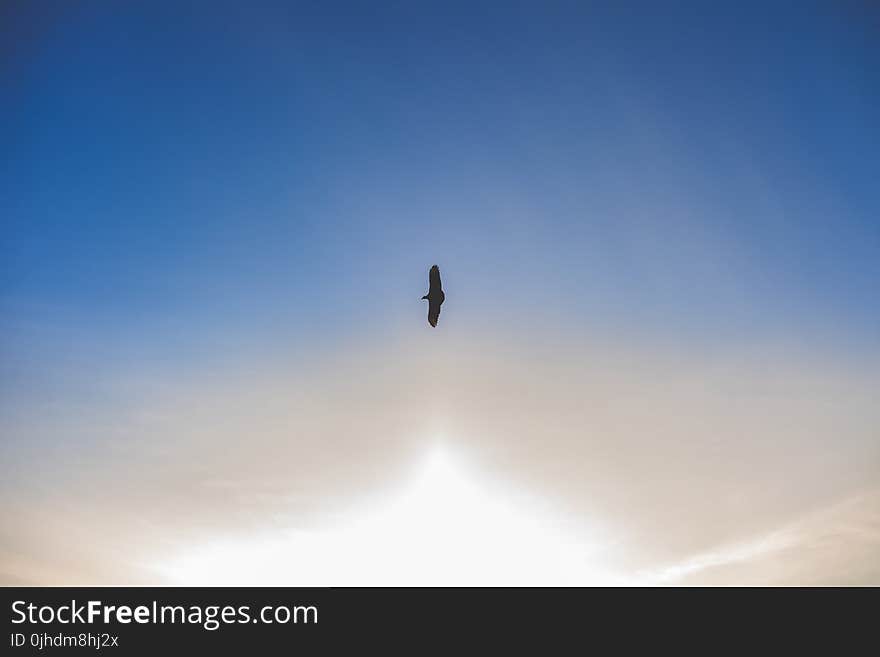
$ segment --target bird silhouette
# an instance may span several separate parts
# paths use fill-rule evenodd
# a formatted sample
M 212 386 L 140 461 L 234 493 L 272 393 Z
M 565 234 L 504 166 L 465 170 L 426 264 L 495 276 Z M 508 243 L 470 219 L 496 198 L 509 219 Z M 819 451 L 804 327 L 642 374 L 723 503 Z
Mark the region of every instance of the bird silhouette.
M 429 293 L 421 298 L 429 301 L 428 312 L 428 322 L 432 327 L 436 327 L 440 312 L 440 308 L 445 299 L 445 295 L 442 289 L 439 267 L 433 264 L 429 272 Z

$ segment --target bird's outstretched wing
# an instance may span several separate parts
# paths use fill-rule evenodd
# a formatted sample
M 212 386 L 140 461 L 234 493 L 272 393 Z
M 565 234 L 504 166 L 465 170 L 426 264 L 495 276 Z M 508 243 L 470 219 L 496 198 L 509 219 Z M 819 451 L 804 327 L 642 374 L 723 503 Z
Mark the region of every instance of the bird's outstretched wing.
M 442 287 L 439 269 L 438 265 L 433 265 L 429 272 L 429 295 L 434 296 L 442 290 Z
M 439 318 L 440 310 L 441 303 L 437 301 L 430 301 L 428 309 L 428 322 L 432 327 L 436 327 Z

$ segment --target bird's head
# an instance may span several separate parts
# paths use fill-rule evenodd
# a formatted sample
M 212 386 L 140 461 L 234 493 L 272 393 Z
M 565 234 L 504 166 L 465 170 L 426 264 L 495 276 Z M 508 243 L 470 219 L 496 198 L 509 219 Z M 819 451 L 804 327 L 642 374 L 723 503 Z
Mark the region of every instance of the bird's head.
M 422 300 L 426 300 L 428 299 L 428 295 L 426 295 L 421 298 Z

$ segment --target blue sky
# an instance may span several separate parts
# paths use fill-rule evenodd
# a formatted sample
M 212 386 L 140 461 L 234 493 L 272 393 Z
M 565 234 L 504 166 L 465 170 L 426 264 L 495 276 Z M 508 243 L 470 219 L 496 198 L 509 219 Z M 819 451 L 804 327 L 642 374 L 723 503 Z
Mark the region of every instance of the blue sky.
M 692 333 L 776 330 L 833 328 L 845 339 L 877 336 L 876 281 L 880 272 L 877 99 L 876 12 L 858 5 L 741 3 L 725 8 L 678 4 L 673 11 L 647 2 L 595 8 L 591 3 L 368 5 L 206 3 L 185 10 L 170 2 L 128 7 L 96 2 L 54 12 L 19 2 L 7 11 L 2 116 L 4 151 L 4 263 L 0 292 L 5 321 L 70 324 L 95 335 L 152 332 L 153 340 L 169 339 L 152 322 L 170 317 L 182 337 L 288 328 L 286 335 L 395 320 L 423 285 L 427 265 L 441 263 L 469 316 L 512 314 L 521 321 L 547 313 L 561 320 Z M 511 305 L 501 273 L 517 291 Z

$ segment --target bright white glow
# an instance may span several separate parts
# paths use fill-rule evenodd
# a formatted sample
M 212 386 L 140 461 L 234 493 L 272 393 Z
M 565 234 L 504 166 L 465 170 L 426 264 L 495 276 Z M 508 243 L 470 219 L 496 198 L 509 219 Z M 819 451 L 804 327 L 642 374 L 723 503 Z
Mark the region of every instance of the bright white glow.
M 341 525 L 319 531 L 294 530 L 242 540 L 215 541 L 156 567 L 169 583 L 184 585 L 292 585 L 315 586 L 344 585 L 531 585 L 624 584 L 598 564 L 600 546 L 573 531 L 562 532 L 560 522 L 533 500 L 476 484 L 446 450 L 436 449 L 429 455 L 410 486 L 384 504 L 364 510 Z

